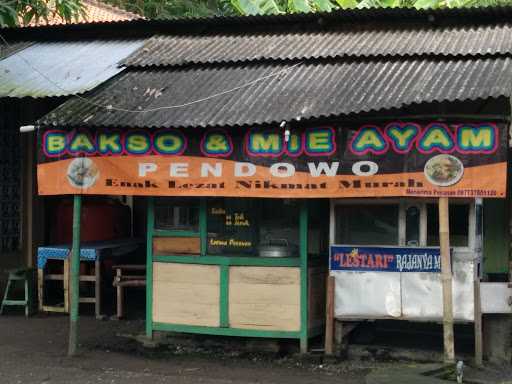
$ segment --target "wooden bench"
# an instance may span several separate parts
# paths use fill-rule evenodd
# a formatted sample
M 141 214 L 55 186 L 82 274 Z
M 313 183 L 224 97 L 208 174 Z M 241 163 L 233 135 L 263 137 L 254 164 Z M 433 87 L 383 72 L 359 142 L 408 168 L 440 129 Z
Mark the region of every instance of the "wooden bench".
M 70 265 L 71 245 L 60 245 L 39 247 L 37 256 L 38 272 L 39 310 L 47 312 L 58 312 L 69 313 L 70 303 L 70 292 L 69 288 L 70 276 Z M 86 242 L 81 244 L 80 251 L 80 260 L 81 264 L 85 264 L 90 272 L 89 274 L 80 274 L 79 281 L 88 283 L 94 286 L 94 296 L 90 297 L 79 297 L 79 303 L 94 304 L 96 318 L 100 319 L 105 317 L 101 314 L 102 282 L 102 263 L 106 260 L 117 260 L 127 254 L 135 250 L 144 243 L 143 240 L 135 238 L 129 238 L 127 239 L 119 239 L 95 242 Z M 52 280 L 62 282 L 64 294 L 63 301 L 63 305 L 57 305 L 49 306 L 44 302 L 45 290 L 45 283 Z M 48 261 L 55 263 L 62 262 L 62 267 L 57 269 L 62 273 L 51 274 L 46 272 L 46 265 Z
M 120 319 L 124 317 L 124 298 L 125 294 L 124 289 L 128 287 L 146 287 L 146 265 L 115 265 L 112 267 L 115 272 L 113 284 L 116 288 L 117 300 L 117 318 Z

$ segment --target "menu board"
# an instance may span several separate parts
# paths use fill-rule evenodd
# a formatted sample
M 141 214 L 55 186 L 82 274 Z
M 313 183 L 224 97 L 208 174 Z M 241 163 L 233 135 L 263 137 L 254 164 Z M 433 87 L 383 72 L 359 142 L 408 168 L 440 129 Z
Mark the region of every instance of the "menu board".
M 257 212 L 253 200 L 249 199 L 216 199 L 209 202 L 207 213 L 208 243 L 208 254 L 215 255 L 229 254 L 234 255 L 256 255 L 258 237 Z

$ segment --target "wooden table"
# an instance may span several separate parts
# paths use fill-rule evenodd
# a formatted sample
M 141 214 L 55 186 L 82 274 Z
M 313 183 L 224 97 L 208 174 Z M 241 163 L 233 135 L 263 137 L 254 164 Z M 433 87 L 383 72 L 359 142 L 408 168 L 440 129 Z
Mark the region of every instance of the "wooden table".
M 38 285 L 39 311 L 69 313 L 69 260 L 71 253 L 71 245 L 58 245 L 56 246 L 44 246 L 38 248 L 38 256 L 37 260 L 38 270 Z M 95 304 L 95 314 L 97 318 L 101 318 L 101 262 L 107 259 L 118 259 L 123 256 L 136 250 L 144 241 L 136 238 L 123 239 L 85 243 L 81 244 L 80 255 L 81 261 L 94 263 L 94 274 L 86 275 L 80 275 L 80 281 L 85 282 L 94 283 L 95 293 L 93 297 L 79 297 L 79 303 L 86 303 Z M 58 281 L 62 281 L 64 288 L 64 302 L 63 306 L 53 306 L 45 305 L 44 298 L 45 281 L 49 280 Z M 63 274 L 45 274 L 45 268 L 48 260 L 59 260 L 63 262 Z

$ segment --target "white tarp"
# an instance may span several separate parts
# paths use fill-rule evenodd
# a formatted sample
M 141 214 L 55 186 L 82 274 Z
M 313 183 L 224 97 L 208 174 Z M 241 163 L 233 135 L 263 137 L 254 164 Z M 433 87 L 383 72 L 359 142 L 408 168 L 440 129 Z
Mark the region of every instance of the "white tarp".
M 407 320 L 442 321 L 442 290 L 440 273 L 424 272 L 365 272 L 343 271 L 330 271 L 335 278 L 335 316 L 339 318 L 367 319 L 386 318 L 403 319 Z M 453 292 L 454 320 L 459 321 L 472 321 L 474 317 L 474 298 L 473 294 L 474 274 L 474 260 L 466 258 L 459 259 L 455 258 L 453 265 Z
M 508 283 L 504 282 L 503 283 L 495 282 L 482 282 L 480 288 L 482 313 L 496 314 L 507 313 L 512 313 L 512 308 L 511 304 L 512 300 L 512 288 L 509 288 Z
M 400 273 L 392 272 L 366 272 L 344 271 L 332 271 L 331 275 L 335 276 L 335 317 L 341 317 L 364 318 L 395 318 L 400 317 L 401 313 Z

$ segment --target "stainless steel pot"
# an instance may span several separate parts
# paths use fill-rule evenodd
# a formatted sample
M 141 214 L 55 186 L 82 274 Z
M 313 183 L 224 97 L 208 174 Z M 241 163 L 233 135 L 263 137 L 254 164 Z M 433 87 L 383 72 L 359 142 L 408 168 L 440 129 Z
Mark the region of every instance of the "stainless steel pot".
M 292 244 L 289 244 L 286 239 L 269 239 L 259 245 L 258 251 L 260 257 L 271 257 L 275 258 L 288 257 L 294 257 L 298 255 L 298 247 Z

